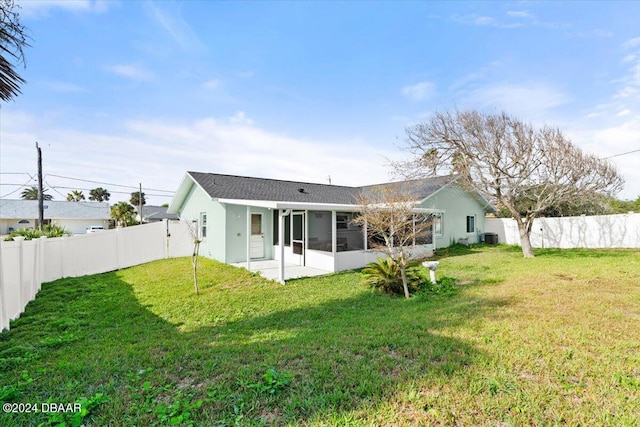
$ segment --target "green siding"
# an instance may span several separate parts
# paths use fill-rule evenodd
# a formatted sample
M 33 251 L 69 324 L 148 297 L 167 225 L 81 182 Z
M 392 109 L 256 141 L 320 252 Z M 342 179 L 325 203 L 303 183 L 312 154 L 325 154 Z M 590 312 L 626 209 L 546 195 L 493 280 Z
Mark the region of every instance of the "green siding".
M 246 262 L 247 250 L 247 206 L 225 204 L 226 212 L 226 263 Z M 273 212 L 271 209 L 255 207 L 250 207 L 250 213 L 262 213 L 262 228 L 264 235 L 264 259 L 273 259 L 273 247 L 272 243 L 273 239 L 272 230 L 273 219 L 272 218 Z
M 200 187 L 193 185 L 191 190 L 183 203 L 180 213 L 180 217 L 182 221 L 198 221 L 202 212 L 206 212 L 207 216 L 207 236 L 202 241 L 200 245 L 199 254 L 225 263 L 225 213 L 223 205 L 210 199 L 210 198 Z
M 442 189 L 438 192 L 424 201 L 420 207 L 439 209 L 445 211 L 443 215 L 443 232 L 442 236 L 436 236 L 436 248 L 446 247 L 462 238 L 468 238 L 469 243 L 478 243 L 480 234 L 485 231 L 485 212 L 482 206 L 476 199 L 466 192 L 458 185 L 454 183 Z M 467 233 L 467 216 L 475 216 L 475 231 L 472 233 Z

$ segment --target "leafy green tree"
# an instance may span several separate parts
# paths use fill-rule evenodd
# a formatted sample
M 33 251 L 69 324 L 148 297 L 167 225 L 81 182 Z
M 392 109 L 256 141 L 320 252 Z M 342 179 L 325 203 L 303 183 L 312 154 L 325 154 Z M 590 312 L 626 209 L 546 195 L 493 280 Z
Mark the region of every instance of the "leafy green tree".
M 77 190 L 73 190 L 73 191 L 67 194 L 67 201 L 78 202 L 85 200 L 85 197 L 82 191 Z
M 101 187 L 98 187 L 91 190 L 90 189 L 89 195 L 89 200 L 100 202 L 107 201 L 109 201 L 110 195 L 110 193 L 105 189 Z
M 33 187 L 26 188 L 21 194 L 21 198 L 24 200 L 38 200 L 39 192 L 37 187 L 35 186 L 31 186 Z M 48 201 L 54 199 L 51 195 L 46 193 L 48 189 L 43 189 L 43 200 Z
M 13 65 L 9 60 L 11 58 L 21 64 L 25 65 L 25 60 L 23 48 L 29 46 L 27 42 L 26 29 L 20 22 L 20 17 L 18 11 L 20 6 L 15 4 L 14 0 L 0 0 L 0 99 L 4 101 L 11 100 L 20 93 L 20 85 L 27 83 L 16 71 Z
M 636 212 L 640 212 L 640 195 L 634 200 L 628 200 L 610 199 L 610 205 L 613 213 L 626 213 L 631 211 Z
M 131 193 L 130 203 L 137 208 L 140 204 L 140 196 L 141 198 L 141 204 L 144 205 L 146 204 L 145 195 L 144 191 L 141 193 L 139 191 Z
M 111 207 L 111 212 L 110 210 L 111 217 L 115 219 L 119 226 L 125 227 L 132 224 L 136 222 L 134 218 L 135 212 L 133 206 L 126 202 L 119 202 Z

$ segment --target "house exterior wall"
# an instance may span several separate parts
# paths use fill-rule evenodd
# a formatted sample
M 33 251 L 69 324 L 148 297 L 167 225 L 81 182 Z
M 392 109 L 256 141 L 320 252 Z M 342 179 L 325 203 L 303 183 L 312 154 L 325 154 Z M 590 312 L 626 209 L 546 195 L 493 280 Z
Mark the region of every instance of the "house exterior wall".
M 199 254 L 223 262 L 227 262 L 225 259 L 225 242 L 226 238 L 225 225 L 226 220 L 225 207 L 221 204 L 212 200 L 200 187 L 193 185 L 180 210 L 180 219 L 183 221 L 195 221 L 199 228 L 200 224 L 201 213 L 206 213 L 207 217 L 207 236 L 202 239 L 199 250 Z
M 247 231 L 247 206 L 225 204 L 226 214 L 226 262 L 231 263 L 246 262 L 247 254 L 247 244 L 248 240 Z M 267 208 L 255 207 L 250 207 L 250 214 L 258 213 L 262 215 L 262 229 L 264 236 L 263 240 L 264 248 L 264 257 L 260 259 L 273 259 L 274 256 L 273 251 L 273 210 Z
M 444 211 L 443 218 L 443 231 L 441 235 L 435 235 L 436 248 L 448 247 L 453 242 L 458 242 L 459 239 L 467 239 L 470 244 L 479 243 L 479 237 L 485 230 L 485 211 L 482 205 L 473 197 L 465 191 L 457 184 L 453 183 L 448 186 L 443 188 L 423 202 L 419 207 L 438 209 Z M 473 233 L 467 233 L 467 216 L 474 216 L 475 227 Z

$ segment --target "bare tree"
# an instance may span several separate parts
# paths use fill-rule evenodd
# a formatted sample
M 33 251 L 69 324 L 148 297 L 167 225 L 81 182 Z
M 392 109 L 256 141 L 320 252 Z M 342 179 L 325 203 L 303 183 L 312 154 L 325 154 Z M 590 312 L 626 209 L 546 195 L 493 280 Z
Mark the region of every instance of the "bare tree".
M 192 262 L 193 272 L 194 286 L 196 295 L 198 295 L 199 291 L 197 273 L 199 250 L 199 247 L 202 240 L 201 239 L 199 234 L 197 222 L 195 221 L 185 221 L 194 244 L 194 246 L 191 260 Z
M 598 195 L 615 193 L 623 187 L 623 181 L 615 168 L 608 162 L 583 152 L 566 138 L 559 129 L 546 126 L 538 128 L 505 113 L 497 114 L 485 114 L 475 111 L 467 112 L 437 113 L 429 121 L 407 128 L 407 150 L 413 155 L 410 160 L 393 164 L 398 174 L 411 177 L 449 173 L 459 173 L 459 183 L 508 210 L 517 223 L 524 257 L 534 257 L 529 238 L 534 221 L 545 210 L 578 200 L 586 200 Z
M 413 258 L 416 240 L 427 235 L 431 232 L 432 223 L 429 217 L 416 211 L 416 199 L 407 193 L 400 192 L 389 186 L 382 186 L 360 195 L 357 203 L 361 206 L 361 210 L 353 222 L 366 228 L 369 247 L 380 250 L 386 254 L 400 269 L 404 294 L 406 298 L 410 297 L 406 271 Z
M 20 93 L 20 86 L 26 82 L 16 71 L 14 67 L 6 56 L 11 57 L 19 63 L 25 64 L 25 60 L 23 48 L 30 46 L 27 42 L 26 29 L 20 22 L 20 17 L 18 12 L 19 6 L 15 4 L 14 0 L 0 0 L 0 99 L 4 101 L 8 101 L 12 99 Z

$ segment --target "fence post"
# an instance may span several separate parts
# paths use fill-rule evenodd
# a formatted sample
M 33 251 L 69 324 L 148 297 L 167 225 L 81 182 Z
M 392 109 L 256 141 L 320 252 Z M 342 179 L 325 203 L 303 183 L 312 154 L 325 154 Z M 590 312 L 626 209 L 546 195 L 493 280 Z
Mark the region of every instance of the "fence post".
M 3 250 L 4 242 L 0 241 L 0 332 L 6 329 L 8 330 L 10 324 L 9 320 L 8 309 L 6 301 L 5 282 L 4 275 L 3 273 L 5 269 L 4 264 L 3 253 L 2 255 Z
M 23 275 L 24 253 L 24 246 L 23 241 L 24 243 L 25 237 L 23 236 L 15 236 L 14 241 L 18 242 L 19 250 L 18 274 L 19 280 L 18 279 L 19 287 L 18 285 L 19 295 L 19 302 L 22 306 L 23 302 L 24 286 L 23 280 L 24 281 Z M 23 304 L 26 305 L 26 303 Z
M 46 246 L 48 241 L 46 236 L 42 236 L 40 239 L 40 248 L 39 257 L 40 267 L 39 272 L 40 272 L 36 288 L 36 295 L 41 289 L 42 282 L 45 280 L 47 270 L 46 267 Z

